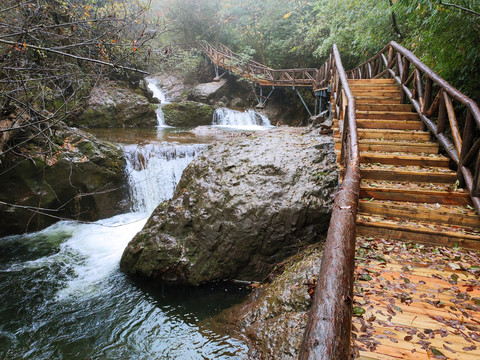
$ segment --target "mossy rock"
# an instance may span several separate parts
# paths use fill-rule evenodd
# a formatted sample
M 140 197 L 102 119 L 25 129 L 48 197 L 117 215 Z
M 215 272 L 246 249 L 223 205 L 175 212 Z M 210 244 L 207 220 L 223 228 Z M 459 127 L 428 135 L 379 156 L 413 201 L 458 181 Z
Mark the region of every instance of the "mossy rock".
M 164 115 L 165 123 L 170 126 L 181 127 L 208 125 L 212 124 L 212 119 L 214 111 L 214 107 L 206 104 L 192 101 L 186 101 L 182 102 L 168 104 L 162 107 Z

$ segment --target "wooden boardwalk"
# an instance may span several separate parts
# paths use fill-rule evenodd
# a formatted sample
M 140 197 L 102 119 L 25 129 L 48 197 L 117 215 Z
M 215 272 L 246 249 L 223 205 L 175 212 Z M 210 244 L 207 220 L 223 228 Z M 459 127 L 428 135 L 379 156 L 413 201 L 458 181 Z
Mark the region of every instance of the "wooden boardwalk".
M 449 168 L 450 160 L 439 153 L 439 145 L 431 140 L 431 134 L 422 130 L 421 121 L 410 105 L 401 104 L 400 91 L 391 78 L 371 80 L 349 80 L 349 84 L 355 98 L 362 178 L 357 220 L 357 250 L 354 295 L 355 317 L 353 323 L 352 344 L 353 354 L 361 359 L 480 359 L 480 281 L 480 255 L 475 251 L 458 248 L 480 249 L 480 219 L 473 208 L 469 193 L 458 187 L 456 172 Z M 340 152 L 342 122 L 334 121 L 336 148 Z M 436 246 L 422 245 L 427 242 Z

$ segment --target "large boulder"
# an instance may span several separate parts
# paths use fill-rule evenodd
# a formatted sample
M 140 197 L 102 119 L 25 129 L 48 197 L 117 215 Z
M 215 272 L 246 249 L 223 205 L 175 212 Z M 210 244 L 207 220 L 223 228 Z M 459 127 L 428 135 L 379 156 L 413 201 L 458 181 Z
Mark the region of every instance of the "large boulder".
M 191 101 L 183 101 L 185 102 L 167 104 L 162 107 L 164 115 L 164 120 L 166 125 L 177 127 L 186 127 L 206 125 L 212 125 L 212 117 L 215 109 L 212 106 L 202 103 Z
M 213 318 L 204 321 L 201 325 L 214 330 L 220 334 L 240 339 L 248 345 L 248 359 L 276 359 L 291 360 L 298 359 L 299 351 L 307 323 L 309 310 L 311 306 L 313 293 L 315 289 L 316 279 L 320 268 L 323 251 L 323 244 L 315 244 L 279 265 L 271 275 L 271 281 L 267 284 L 253 284 L 254 291 L 239 304 L 225 310 Z
M 226 85 L 228 80 L 222 79 L 219 81 L 199 84 L 194 87 L 189 97 L 189 100 L 206 103 L 213 104 L 214 100 L 218 100 L 223 96 L 228 95 L 228 88 Z
M 153 127 L 157 125 L 156 109 L 156 105 L 151 104 L 143 94 L 141 89 L 135 91 L 119 83 L 111 82 L 107 82 L 95 87 L 92 91 L 86 105 L 86 109 L 75 122 L 76 126 L 95 128 L 124 127 Z
M 40 230 L 62 218 L 93 221 L 120 213 L 126 210 L 125 163 L 122 150 L 116 146 L 107 142 L 100 141 L 93 136 L 75 128 L 62 127 L 55 130 L 51 143 L 45 143 L 42 138 L 37 138 L 25 146 L 6 156 L 0 167 L 1 176 L 0 181 L 0 236 Z
M 172 199 L 163 203 L 154 211 L 143 230 L 137 234 L 124 251 L 121 262 L 121 268 L 128 273 L 151 279 L 155 282 L 198 284 L 225 279 L 241 279 L 248 280 L 263 279 L 272 266 L 309 244 L 320 240 L 327 229 L 333 202 L 332 197 L 337 185 L 336 162 L 332 139 L 313 132 L 304 135 L 301 128 L 283 128 L 272 131 L 240 136 L 232 141 L 215 145 L 193 161 L 184 172 Z

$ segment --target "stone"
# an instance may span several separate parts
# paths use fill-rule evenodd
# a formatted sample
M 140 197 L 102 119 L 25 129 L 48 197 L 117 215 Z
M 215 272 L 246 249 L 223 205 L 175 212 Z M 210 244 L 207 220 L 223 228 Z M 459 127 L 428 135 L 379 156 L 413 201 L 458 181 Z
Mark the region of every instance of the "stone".
M 211 329 L 221 335 L 237 338 L 245 342 L 249 350 L 248 359 L 276 359 L 291 360 L 298 359 L 298 355 L 308 318 L 308 312 L 311 306 L 312 300 L 309 290 L 314 290 L 314 284 L 320 268 L 323 251 L 323 243 L 313 245 L 279 265 L 271 275 L 269 284 L 253 284 L 253 291 L 239 304 L 225 310 L 213 318 L 204 321 L 201 325 Z
M 100 128 L 107 128 L 114 127 L 118 128 L 127 127 L 139 128 L 146 127 L 153 127 L 157 125 L 156 110 L 156 105 L 150 103 L 147 98 L 143 95 L 142 90 L 135 91 L 117 82 L 108 82 L 101 84 L 93 89 L 87 102 L 85 111 L 79 117 L 74 124 L 79 127 Z
M 145 226 L 127 246 L 121 260 L 121 267 L 125 272 L 141 277 L 148 278 L 154 283 L 190 284 L 195 285 L 227 279 L 260 280 L 266 276 L 274 265 L 308 245 L 321 240 L 328 227 L 333 200 L 332 196 L 337 187 L 336 160 L 332 138 L 322 136 L 314 132 L 303 133 L 302 128 L 280 128 L 272 131 L 238 136 L 233 140 L 212 146 L 189 165 L 184 172 L 172 199 L 161 204 L 153 213 Z
M 212 82 L 199 84 L 194 87 L 189 97 L 189 100 L 206 103 L 212 104 L 214 100 L 222 98 L 228 89 L 226 85 L 228 80 L 221 79 L 217 82 Z
M 55 130 L 51 152 L 40 139 L 30 142 L 28 146 L 19 149 L 19 154 L 10 153 L 0 167 L 0 199 L 4 204 L 0 204 L 0 237 L 8 235 L 41 230 L 62 218 L 91 221 L 109 217 L 127 211 L 128 203 L 124 200 L 127 196 L 125 173 L 125 161 L 122 150 L 118 146 L 97 139 L 93 136 L 78 129 L 63 126 Z M 9 207 L 4 203 L 18 205 Z
M 164 120 L 166 125 L 177 127 L 189 127 L 205 125 L 212 125 L 212 117 L 215 109 L 212 106 L 202 103 L 191 101 L 182 101 L 184 102 L 166 104 L 162 108 L 164 115 Z

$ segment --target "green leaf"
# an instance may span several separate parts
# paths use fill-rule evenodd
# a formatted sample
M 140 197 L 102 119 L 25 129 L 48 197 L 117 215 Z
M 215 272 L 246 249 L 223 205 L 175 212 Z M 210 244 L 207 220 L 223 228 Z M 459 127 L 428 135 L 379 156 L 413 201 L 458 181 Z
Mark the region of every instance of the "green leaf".
M 357 317 L 360 317 L 366 312 L 365 309 L 364 309 L 360 307 L 354 307 L 353 310 L 353 315 Z
M 433 355 L 440 356 L 446 357 L 445 356 L 442 352 L 437 349 L 433 347 L 431 347 L 430 350 L 431 351 Z

